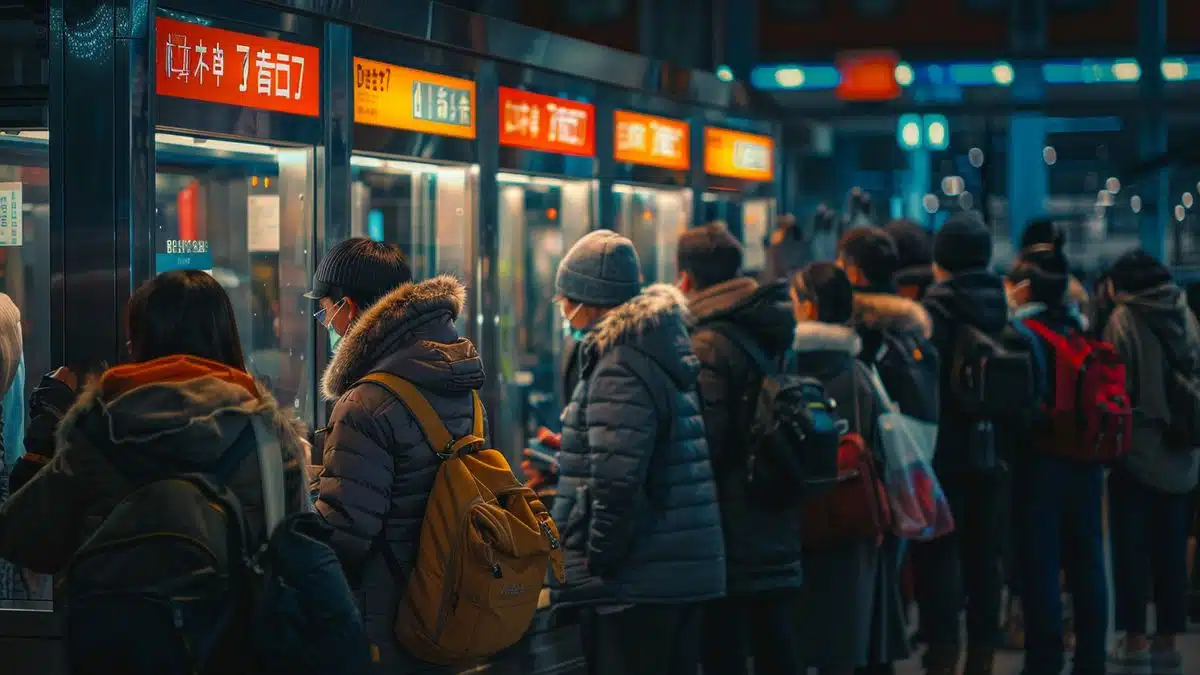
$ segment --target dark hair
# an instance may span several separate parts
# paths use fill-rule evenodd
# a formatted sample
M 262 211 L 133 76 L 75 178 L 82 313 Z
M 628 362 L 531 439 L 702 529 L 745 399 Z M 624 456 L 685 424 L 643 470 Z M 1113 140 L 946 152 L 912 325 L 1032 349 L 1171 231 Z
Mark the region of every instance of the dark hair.
M 845 272 L 835 264 L 830 262 L 815 262 L 806 266 L 794 274 L 791 282 L 798 295 L 805 296 L 816 304 L 818 321 L 834 324 L 847 324 L 852 318 L 854 290 Z
M 896 245 L 898 257 L 898 265 L 900 269 L 917 266 L 931 265 L 933 261 L 933 237 L 930 231 L 909 219 L 894 219 L 883 228 L 893 239 Z
M 686 230 L 679 237 L 676 250 L 677 266 L 680 271 L 686 272 L 694 279 L 699 290 L 736 278 L 742 266 L 743 252 L 740 242 L 730 234 L 723 222 L 715 221 L 704 225 Z
M 1060 305 L 1065 299 L 1069 288 L 1070 278 L 1067 260 L 1062 250 L 1047 244 L 1043 246 L 1036 245 L 1022 254 L 1008 275 L 1008 279 L 1014 283 L 1029 282 L 1032 300 L 1053 306 Z
M 1024 250 L 1039 244 L 1048 244 L 1060 250 L 1064 247 L 1065 236 L 1063 230 L 1057 226 L 1055 219 L 1043 217 L 1031 220 L 1027 225 L 1020 240 L 1020 249 Z
M 860 268 L 870 287 L 885 290 L 892 286 L 894 274 L 899 270 L 899 258 L 896 243 L 886 231 L 873 226 L 860 226 L 848 230 L 842 237 L 838 245 L 838 251 L 846 260 Z
M 212 276 L 199 270 L 177 270 L 163 273 L 140 286 L 131 297 L 127 306 L 127 332 L 133 358 L 139 362 L 173 355 L 190 355 L 222 363 L 244 371 L 246 366 L 233 308 L 226 292 Z
M 1115 292 L 1136 293 L 1171 282 L 1172 278 L 1170 270 L 1146 251 L 1139 248 L 1127 252 L 1119 256 L 1107 273 Z

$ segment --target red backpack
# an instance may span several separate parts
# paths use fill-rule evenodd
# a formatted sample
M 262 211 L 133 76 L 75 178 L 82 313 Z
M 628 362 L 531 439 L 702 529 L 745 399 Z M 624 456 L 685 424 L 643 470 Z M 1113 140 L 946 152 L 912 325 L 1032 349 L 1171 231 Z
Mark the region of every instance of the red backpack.
M 1129 449 L 1132 433 L 1133 413 L 1126 387 L 1126 368 L 1111 344 L 1090 338 L 1076 330 L 1064 336 L 1033 320 L 1027 320 L 1024 324 L 1053 349 L 1054 362 L 1049 399 L 1045 405 L 1051 431 L 1050 437 L 1044 438 L 1040 448 L 1050 453 L 1084 461 L 1107 462 L 1124 455 Z

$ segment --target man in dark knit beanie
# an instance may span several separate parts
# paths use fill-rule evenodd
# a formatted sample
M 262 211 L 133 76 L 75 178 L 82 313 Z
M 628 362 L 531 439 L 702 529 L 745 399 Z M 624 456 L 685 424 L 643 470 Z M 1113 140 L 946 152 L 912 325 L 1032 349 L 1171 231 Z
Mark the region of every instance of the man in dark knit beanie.
M 895 241 L 898 255 L 898 267 L 893 279 L 899 294 L 904 297 L 919 301 L 933 280 L 932 263 L 932 248 L 933 238 L 930 232 L 915 222 L 905 219 L 897 219 L 890 222 L 883 228 Z
M 727 596 L 707 604 L 702 620 L 703 671 L 714 674 L 744 672 L 747 659 L 753 657 L 757 670 L 766 673 L 795 673 L 803 669 L 794 636 L 793 609 L 801 580 L 801 544 L 795 533 L 795 515 L 786 510 L 763 510 L 743 487 L 746 432 L 755 420 L 741 401 L 756 394 L 762 375 L 746 347 L 734 341 L 741 338 L 773 359 L 780 357 L 792 341 L 794 325 L 785 284 L 776 283 L 760 285 L 754 279 L 739 275 L 743 255 L 741 245 L 721 223 L 713 223 L 683 232 L 677 246 L 678 286 L 685 292 L 694 324 L 691 342 L 700 364 L 699 386 L 705 428 L 713 463 L 725 540 Z M 746 627 L 757 636 L 751 640 Z
M 991 675 L 993 667 L 1003 585 L 1000 570 L 1000 539 L 1003 480 L 995 450 L 995 431 L 991 421 L 978 419 L 960 407 L 961 394 L 956 393 L 960 374 L 960 338 L 980 333 L 997 340 L 1008 323 L 1008 306 L 1002 279 L 989 271 L 992 253 L 992 233 L 976 213 L 965 212 L 951 216 L 936 235 L 933 254 L 937 283 L 929 288 L 922 302 L 934 322 L 932 341 L 940 357 L 941 382 L 939 424 L 934 466 L 956 521 L 955 533 L 913 546 L 913 561 L 917 579 L 920 613 L 929 644 L 925 660 L 928 675 L 954 675 L 961 652 L 959 612 L 967 607 L 967 657 L 964 675 Z

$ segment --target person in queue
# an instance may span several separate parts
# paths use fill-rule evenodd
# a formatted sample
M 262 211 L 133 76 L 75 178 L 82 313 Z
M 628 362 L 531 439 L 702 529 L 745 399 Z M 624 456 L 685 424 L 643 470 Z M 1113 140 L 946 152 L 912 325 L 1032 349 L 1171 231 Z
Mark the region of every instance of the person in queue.
M 1165 266 L 1142 250 L 1122 254 L 1110 269 L 1106 286 L 1115 306 L 1102 331 L 1104 339 L 1114 345 L 1126 365 L 1128 391 L 1135 410 L 1133 439 L 1128 455 L 1110 470 L 1108 482 L 1116 629 L 1125 634 L 1109 657 L 1109 675 L 1132 675 L 1149 672 L 1155 675 L 1179 675 L 1185 671 L 1175 638 L 1186 631 L 1188 582 L 1187 545 L 1191 513 L 1191 491 L 1196 487 L 1200 461 L 1195 448 L 1166 434 L 1173 416 L 1192 412 L 1173 408 L 1167 385 L 1176 370 L 1193 376 L 1200 371 L 1200 331 L 1182 292 Z M 1147 608 L 1153 598 L 1156 617 L 1154 639 L 1147 638 Z
M 939 427 L 934 466 L 955 519 L 956 531 L 944 537 L 913 545 L 913 561 L 916 574 L 921 623 L 930 644 L 924 659 L 928 675 L 955 674 L 961 651 L 960 612 L 966 607 L 968 644 L 965 675 L 989 675 L 993 668 L 1003 588 L 1000 566 L 1000 541 L 996 535 L 1001 523 L 1003 481 L 995 446 L 994 427 L 963 415 L 955 401 L 951 382 L 956 380 L 956 350 L 960 331 L 967 325 L 997 339 L 1008 324 L 1008 308 L 1002 279 L 988 270 L 992 255 L 992 234 L 977 214 L 967 211 L 950 217 L 937 233 L 934 246 L 935 284 L 929 288 L 922 302 L 933 320 L 932 340 L 940 356 L 941 384 Z
M 1053 218 L 1034 218 L 1027 224 L 1020 241 L 1020 251 L 1024 253 L 1032 250 L 1036 247 L 1044 247 L 1048 246 L 1065 254 L 1065 234 Z M 1085 331 L 1089 328 L 1092 309 L 1090 297 L 1087 289 L 1077 277 L 1068 273 L 1068 300 L 1076 305 L 1079 317 L 1083 322 Z
M 659 283 L 641 290 L 640 261 L 631 241 L 609 230 L 596 230 L 579 239 L 562 260 L 556 274 L 556 294 L 564 318 L 581 336 L 578 381 L 563 412 L 559 492 L 552 507 L 565 552 L 567 580 L 550 594 L 555 607 L 582 607 L 583 652 L 592 675 L 652 675 L 694 673 L 700 658 L 701 604 L 725 595 L 725 553 L 715 484 L 696 387 L 700 367 L 688 336 L 687 301 L 676 287 Z
M 325 434 L 315 509 L 335 529 L 331 542 L 357 592 L 366 628 L 380 667 L 390 673 L 437 672 L 436 668 L 405 652 L 394 635 L 397 612 L 415 561 L 426 506 L 441 460 L 415 419 L 395 393 L 381 385 L 359 382 L 374 371 L 392 374 L 416 386 L 452 435 L 459 437 L 472 431 L 474 408 L 472 393 L 484 384 L 484 367 L 474 344 L 458 335 L 455 322 L 465 307 L 466 289 L 457 279 L 446 275 L 414 283 L 410 266 L 397 246 L 364 238 L 350 238 L 332 247 L 318 264 L 308 296 L 321 304 L 315 317 L 328 332 L 333 354 L 322 377 L 323 396 L 335 402 Z
M 80 386 L 76 374 L 63 367 L 44 379 L 31 401 L 31 416 L 40 423 L 30 426 L 24 461 L 41 469 L 27 473 L 0 511 L 0 557 L 43 574 L 62 573 L 77 549 L 100 526 L 111 510 L 131 492 L 130 476 L 208 470 L 234 449 L 243 432 L 256 422 L 277 435 L 284 461 L 285 508 L 291 514 L 308 508 L 305 471 L 307 448 L 300 427 L 247 372 L 232 305 L 219 283 L 203 271 L 190 270 L 165 272 L 141 286 L 128 301 L 126 321 L 131 363 L 114 367 Z M 232 474 L 228 484 L 246 511 L 252 550 L 264 539 L 264 504 L 259 459 L 249 452 Z M 239 673 L 249 668 L 246 646 L 232 642 L 214 658 L 210 672 Z
M 806 550 L 802 558 L 804 577 L 798 604 L 797 637 L 805 666 L 817 668 L 821 675 L 890 672 L 892 662 L 908 657 L 908 649 L 901 594 L 896 575 L 899 560 L 880 542 L 873 539 L 852 542 L 829 550 Z M 863 342 L 851 324 L 854 310 L 854 289 L 846 273 L 833 263 L 823 262 L 808 265 L 794 275 L 790 284 L 792 311 L 797 323 L 785 366 L 786 372 L 817 378 L 836 402 L 839 414 L 848 424 L 848 432 L 860 434 L 877 455 L 879 446 L 878 416 L 883 412 L 866 368 L 858 361 Z
M 710 602 L 705 608 L 703 628 L 704 672 L 709 675 L 746 675 L 748 658 L 753 657 L 757 675 L 792 675 L 801 669 L 793 618 L 796 594 L 802 579 L 798 521 L 793 511 L 769 508 L 747 494 L 745 480 L 747 430 L 752 426 L 754 413 L 743 401 L 754 400 L 763 377 L 752 356 L 729 337 L 726 326 L 733 323 L 771 359 L 778 362 L 792 341 L 794 322 L 783 283 L 760 286 L 756 280 L 739 274 L 744 256 L 740 242 L 719 222 L 681 233 L 677 246 L 678 286 L 688 297 L 688 307 L 695 321 L 691 344 L 700 362 L 699 387 L 703 403 L 704 423 L 719 495 L 727 561 L 727 597 Z
M 1043 447 L 1053 435 L 1044 414 L 1034 416 L 1028 428 L 1010 429 L 1004 434 L 1012 473 L 1015 575 L 1017 587 L 1021 589 L 1026 675 L 1056 675 L 1062 671 L 1067 647 L 1060 569 L 1065 573 L 1072 591 L 1075 639 L 1073 673 L 1080 675 L 1104 674 L 1107 631 L 1107 588 L 1102 523 L 1104 465 L 1049 454 Z M 1063 336 L 1084 332 L 1084 324 L 1080 311 L 1069 295 L 1069 269 L 1061 247 L 1034 245 L 1024 251 L 1004 281 L 1013 321 L 1005 342 L 1042 355 L 1032 360 L 1040 398 L 1047 399 L 1053 390 L 1054 349 L 1045 339 L 1031 335 L 1023 322 L 1032 320 Z M 1025 342 L 1027 335 L 1037 342 Z
M 898 295 L 919 302 L 928 288 L 934 281 L 932 263 L 932 237 L 929 231 L 912 221 L 905 219 L 897 219 L 889 222 L 883 229 L 894 240 L 897 251 L 897 268 L 892 280 Z

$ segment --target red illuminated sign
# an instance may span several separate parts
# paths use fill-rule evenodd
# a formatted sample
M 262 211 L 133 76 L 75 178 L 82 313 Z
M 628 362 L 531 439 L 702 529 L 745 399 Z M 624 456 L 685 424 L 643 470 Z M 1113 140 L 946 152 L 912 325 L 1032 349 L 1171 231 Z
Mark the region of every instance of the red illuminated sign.
M 836 62 L 840 75 L 840 82 L 835 93 L 839 99 L 849 101 L 884 101 L 898 98 L 901 94 L 901 89 L 895 78 L 895 69 L 898 63 L 898 59 L 895 53 L 883 51 L 859 52 L 839 55 Z
M 156 87 L 158 95 L 239 106 L 315 117 L 319 115 L 320 52 L 319 48 L 158 17 L 156 21 Z
M 564 154 L 593 157 L 595 142 L 595 109 L 593 105 L 506 87 L 499 87 L 500 126 L 500 145 Z

